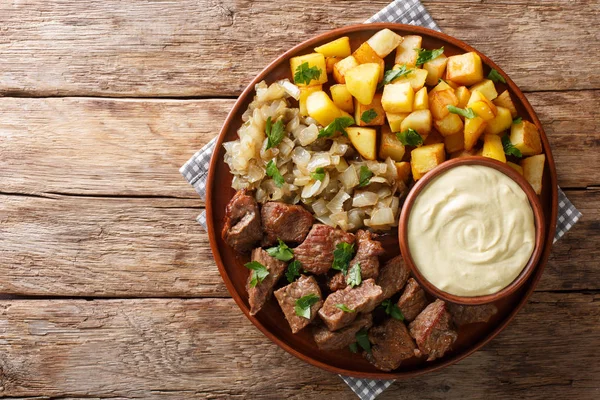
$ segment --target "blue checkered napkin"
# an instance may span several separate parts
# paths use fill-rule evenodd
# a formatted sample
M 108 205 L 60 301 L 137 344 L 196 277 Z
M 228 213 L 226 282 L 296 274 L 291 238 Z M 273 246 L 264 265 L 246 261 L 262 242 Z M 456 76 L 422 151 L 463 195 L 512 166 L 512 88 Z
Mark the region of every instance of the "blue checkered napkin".
M 419 0 L 397 0 L 392 2 L 382 10 L 366 21 L 366 23 L 381 22 L 395 22 L 422 26 L 441 31 Z M 204 201 L 206 194 L 206 184 L 210 160 L 216 144 L 216 138 L 208 143 L 180 168 L 180 172 L 184 177 L 194 188 Z M 361 400 L 373 400 L 392 384 L 395 380 L 374 380 L 355 378 L 339 375 Z M 557 227 L 554 242 L 559 239 L 580 219 L 581 214 L 573 205 L 559 187 L 558 192 L 558 201 L 559 205 Z M 203 211 L 196 219 L 206 229 L 206 215 Z

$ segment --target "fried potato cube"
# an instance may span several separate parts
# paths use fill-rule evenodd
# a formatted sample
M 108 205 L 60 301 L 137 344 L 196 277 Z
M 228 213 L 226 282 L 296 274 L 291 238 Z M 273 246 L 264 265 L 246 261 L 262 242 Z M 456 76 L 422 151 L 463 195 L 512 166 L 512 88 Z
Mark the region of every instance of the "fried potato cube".
M 333 68 L 333 73 L 334 79 L 337 83 L 344 84 L 345 82 L 345 76 L 347 71 L 359 65 L 358 61 L 354 57 L 350 55 L 336 63 Z
M 491 158 L 506 163 L 506 158 L 502 142 L 500 136 L 493 134 L 485 134 L 484 137 L 484 142 L 482 154 L 485 157 Z
M 453 89 L 446 81 L 442 80 L 440 80 L 436 86 L 431 89 L 430 93 L 433 93 L 438 91 L 449 90 L 453 90 Z
M 376 156 L 376 146 L 377 132 L 374 128 L 354 127 L 348 127 L 346 130 L 351 143 L 363 158 L 369 160 L 375 160 Z
M 452 153 L 462 151 L 464 148 L 464 132 L 460 132 L 455 134 L 446 136 L 444 138 L 444 142 L 447 153 Z
M 429 135 L 428 134 L 424 140 L 424 145 L 428 145 L 440 143 L 444 143 L 444 138 L 440 133 L 435 130 L 432 130 Z
M 464 126 L 462 119 L 456 114 L 451 113 L 442 119 L 436 120 L 434 118 L 434 126 L 439 132 L 442 136 L 447 136 L 452 135 L 458 133 L 462 131 Z
M 392 83 L 397 83 L 410 82 L 411 86 L 415 92 L 419 90 L 424 87 L 427 75 L 427 71 L 422 69 L 417 69 L 412 70 L 407 74 L 392 81 Z M 393 67 L 394 70 L 396 70 L 402 67 L 402 66 L 398 64 Z
M 419 133 L 423 138 L 427 137 L 431 131 L 432 127 L 432 115 L 430 110 L 418 110 L 410 113 L 401 123 L 401 132 L 405 131 L 409 129 L 413 129 Z
M 417 91 L 414 97 L 413 110 L 425 110 L 429 108 L 429 98 L 426 87 L 422 87 L 419 91 Z
M 304 116 L 308 116 L 308 110 L 307 112 L 306 102 L 309 95 L 314 92 L 321 91 L 322 91 L 322 85 L 315 85 L 313 86 L 305 86 L 299 87 L 300 91 L 299 102 L 299 106 L 300 114 Z
M 513 163 L 509 161 L 507 163 L 508 167 L 509 166 L 519 173 L 521 175 L 523 175 L 523 169 L 520 165 Z
M 497 107 L 497 115 L 492 120 L 488 121 L 485 130 L 485 134 L 494 134 L 496 135 L 510 128 L 512 124 L 512 117 L 510 112 L 507 108 L 501 107 Z
M 466 107 L 472 108 L 475 113 L 480 117 L 486 121 L 490 121 L 496 116 L 497 112 L 497 107 L 478 90 L 473 90 Z
M 334 120 L 343 116 L 342 112 L 333 102 L 325 92 L 321 91 L 316 91 L 309 94 L 306 100 L 306 106 L 308 115 L 316 120 L 321 126 L 326 126 Z
M 428 172 L 440 164 L 445 161 L 445 156 L 446 156 L 443 143 L 437 143 L 439 144 L 426 145 L 412 150 L 411 155 L 411 169 L 413 177 L 415 181 L 421 178 Z
M 383 58 L 379 57 L 375 51 L 371 47 L 366 41 L 352 54 L 358 63 L 361 64 L 374 63 L 380 66 L 378 82 L 382 81 L 384 76 L 385 63 Z
M 390 131 L 387 127 L 383 127 L 381 133 L 381 141 L 379 149 L 379 158 L 385 160 L 388 156 L 393 160 L 398 162 L 402 160 L 405 154 L 405 147 L 396 136 L 396 134 Z
M 311 79 L 309 83 L 303 82 L 296 82 L 294 77 L 294 83 L 298 86 L 308 86 L 320 84 L 327 82 L 327 76 L 326 69 L 325 58 L 322 54 L 318 53 L 313 53 L 304 55 L 290 58 L 290 64 L 292 76 L 295 76 L 297 70 L 303 63 L 308 63 L 308 68 L 316 67 L 320 72 L 318 79 Z
M 436 85 L 443 76 L 446 69 L 448 58 L 443 54 L 434 59 L 430 61 L 423 64 L 422 68 L 428 72 L 426 80 L 426 84 L 430 86 Z
M 430 109 L 434 119 L 439 120 L 443 119 L 450 113 L 447 107 L 448 105 L 457 106 L 458 104 L 458 99 L 455 94 L 452 88 L 444 90 L 438 91 L 433 92 L 429 97 L 429 109 Z
M 404 82 L 406 83 L 390 84 L 384 86 L 382 101 L 383 108 L 386 112 L 397 113 L 412 112 L 414 101 L 414 92 L 410 84 L 411 83 Z
M 472 150 L 475 145 L 484 131 L 487 124 L 485 120 L 480 117 L 474 117 L 476 118 L 468 119 L 470 118 L 465 119 L 464 136 L 464 148 L 468 151 Z
M 403 161 L 401 162 L 395 162 L 396 167 L 397 171 L 398 179 L 406 184 L 409 182 L 411 174 L 411 167 L 410 162 Z
M 408 66 L 416 66 L 416 62 L 418 58 L 418 51 L 414 49 L 420 49 L 422 44 L 422 37 L 415 35 L 408 35 L 403 37 L 403 41 L 399 45 L 396 50 L 395 60 L 395 64 L 405 64 Z
M 328 74 L 334 73 L 333 72 L 335 64 L 341 60 L 341 58 L 337 57 L 326 57 L 325 61 L 326 63 L 326 70 Z
M 516 148 L 520 150 L 523 156 L 533 156 L 542 153 L 542 146 L 539 132 L 536 126 L 532 123 L 528 121 L 523 121 L 520 123 L 511 125 L 510 141 Z
M 477 154 L 476 153 L 474 150 L 466 150 L 462 149 L 464 150 L 456 151 L 450 154 L 450 158 L 452 159 L 457 158 L 462 158 L 471 157 Z
M 384 58 L 400 45 L 399 44 L 403 41 L 402 37 L 389 29 L 386 28 L 377 32 L 370 38 L 366 41 L 369 45 L 375 52 L 380 58 Z
M 466 107 L 469 99 L 471 95 L 471 93 L 468 88 L 464 86 L 460 86 L 455 90 L 455 94 L 458 100 L 458 104 L 457 107 L 465 109 Z
M 544 169 L 545 159 L 545 154 L 540 154 L 526 158 L 521 161 L 521 166 L 523 169 L 523 175 L 527 181 L 531 184 L 536 194 L 540 195 L 542 191 L 542 182 Z
M 446 69 L 446 78 L 451 81 L 460 85 L 468 86 L 473 85 L 483 80 L 483 69 L 480 56 L 474 52 L 470 52 L 459 55 L 452 56 L 448 58 Z
M 334 103 L 340 109 L 349 113 L 354 113 L 354 98 L 348 90 L 345 84 L 335 84 L 330 87 L 331 96 Z
M 365 64 L 361 64 L 351 69 L 346 72 L 346 85 L 349 92 L 362 104 L 368 105 L 372 102 L 377 88 L 378 79 L 381 68 L 377 63 L 367 63 Z
M 396 114 L 392 113 L 387 113 L 386 111 L 386 117 L 388 121 L 389 126 L 392 132 L 400 132 L 401 130 L 401 125 L 402 121 L 411 113 L 398 113 Z
M 372 102 L 368 105 L 364 105 L 359 102 L 355 98 L 355 115 L 354 120 L 358 126 L 375 126 L 384 125 L 385 121 L 385 112 L 382 106 L 381 102 L 382 94 L 377 92 L 374 97 Z M 368 122 L 363 121 L 363 114 L 368 111 L 370 114 L 372 109 L 375 113 L 375 117 Z M 365 119 L 366 117 L 369 115 L 365 115 Z
M 470 87 L 469 90 L 472 92 L 478 90 L 482 94 L 489 100 L 493 100 L 499 96 L 496 90 L 494 82 L 488 79 L 484 79 L 484 80 Z
M 497 98 L 493 100 L 493 102 L 496 106 L 500 106 L 509 109 L 511 113 L 512 118 L 516 118 L 518 114 L 517 115 L 517 110 L 514 104 L 508 91 L 509 90 L 506 90 L 500 94 Z
M 315 48 L 314 49 L 315 52 L 322 54 L 326 57 L 334 57 L 343 58 L 347 57 L 351 55 L 351 49 L 349 37 L 342 37 Z

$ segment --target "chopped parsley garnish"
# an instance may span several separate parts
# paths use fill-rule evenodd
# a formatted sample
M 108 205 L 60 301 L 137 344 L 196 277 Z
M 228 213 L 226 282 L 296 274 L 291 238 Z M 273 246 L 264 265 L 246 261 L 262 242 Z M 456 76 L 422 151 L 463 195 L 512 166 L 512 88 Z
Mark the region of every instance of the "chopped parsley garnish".
M 389 299 L 387 299 L 381 303 L 381 306 L 384 307 L 386 314 L 391 316 L 393 318 L 402 321 L 404 320 L 404 317 L 401 311 L 396 304 Z
M 476 117 L 477 117 L 477 115 L 474 111 L 473 109 L 469 108 L 464 109 L 451 105 L 447 105 L 447 109 L 448 109 L 450 113 L 457 114 L 464 117 L 465 118 L 472 119 Z
M 337 132 L 341 133 L 346 136 L 347 136 L 346 128 L 354 124 L 355 122 L 353 118 L 349 117 L 340 117 L 337 118 L 324 128 L 319 131 L 318 138 L 327 137 L 331 137 Z
M 344 242 L 336 244 L 336 248 L 333 252 L 334 259 L 331 269 L 342 271 L 345 276 L 347 274 L 349 263 L 353 256 L 354 252 L 354 245 Z
M 354 287 L 360 285 L 362 281 L 360 263 L 357 262 L 354 266 L 352 266 L 348 272 L 346 282 L 350 287 Z
M 493 69 L 489 72 L 489 73 L 487 77 L 489 79 L 496 83 L 500 82 L 502 83 L 506 83 L 505 79 L 504 78 L 497 70 Z
M 373 175 L 372 171 L 370 171 L 368 167 L 363 165 L 360 169 L 359 172 L 359 183 L 358 187 L 364 187 L 370 184 L 370 179 Z
M 361 121 L 365 122 L 363 123 L 368 123 L 370 122 L 378 116 L 377 111 L 376 113 L 375 109 L 370 109 L 368 110 L 363 112 L 361 116 Z
M 256 287 L 257 284 L 262 282 L 269 274 L 268 269 L 263 265 L 257 261 L 252 261 L 243 265 L 252 271 L 251 273 L 250 288 Z
M 396 135 L 398 139 L 403 145 L 408 146 L 412 146 L 417 147 L 423 144 L 423 139 L 419 133 L 415 129 L 410 128 L 405 131 L 401 132 L 397 132 Z
M 271 117 L 267 117 L 266 126 L 265 131 L 268 139 L 267 142 L 267 150 L 278 145 L 282 140 L 285 136 L 284 125 L 283 121 L 281 119 L 277 121 L 273 125 L 272 122 Z
M 339 309 L 345 312 L 352 313 L 356 312 L 354 311 L 356 310 L 350 309 L 344 304 L 336 304 L 335 306 Z
M 279 244 L 277 246 L 269 248 L 266 251 L 270 256 L 282 261 L 290 261 L 293 257 L 293 251 L 280 239 L 278 239 Z
M 291 283 L 298 277 L 300 277 L 300 270 L 302 266 L 301 265 L 300 261 L 296 260 L 294 260 L 289 264 L 286 272 L 285 275 L 289 283 Z
M 355 336 L 358 344 L 363 349 L 369 353 L 371 352 L 371 345 L 368 337 L 368 333 L 366 329 L 364 328 L 363 328 L 357 332 Z
M 516 117 L 518 118 L 513 119 L 513 122 L 511 123 L 516 124 L 520 124 L 522 122 L 522 118 L 520 117 Z
M 307 319 L 311 319 L 311 306 L 318 302 L 321 299 L 315 294 L 309 294 L 300 298 L 295 301 L 295 311 L 296 315 Z
M 266 174 L 273 179 L 277 187 L 281 188 L 285 182 L 285 181 L 283 177 L 280 173 L 278 168 L 274 160 L 270 160 L 267 165 L 266 168 Z
M 315 180 L 322 181 L 325 177 L 325 175 L 324 168 L 320 167 L 318 167 L 314 172 L 310 174 L 311 178 Z
M 413 70 L 407 68 L 406 65 L 403 65 L 396 69 L 387 70 L 384 75 L 382 82 L 378 85 L 378 89 L 384 86 L 405 75 L 409 74 Z
M 322 72 L 317 66 L 309 67 L 308 62 L 304 62 L 297 67 L 294 76 L 294 82 L 298 84 L 309 84 L 313 80 L 318 80 Z
M 349 350 L 353 353 L 357 353 L 358 351 L 358 346 L 356 342 L 349 344 Z
M 502 142 L 505 154 L 514 156 L 519 158 L 523 157 L 521 151 L 512 144 L 508 135 L 506 135 L 502 137 Z
M 444 47 L 439 48 L 441 49 L 428 50 L 424 49 L 414 49 L 418 51 L 418 57 L 416 63 L 418 65 L 431 61 L 440 56 L 444 51 Z

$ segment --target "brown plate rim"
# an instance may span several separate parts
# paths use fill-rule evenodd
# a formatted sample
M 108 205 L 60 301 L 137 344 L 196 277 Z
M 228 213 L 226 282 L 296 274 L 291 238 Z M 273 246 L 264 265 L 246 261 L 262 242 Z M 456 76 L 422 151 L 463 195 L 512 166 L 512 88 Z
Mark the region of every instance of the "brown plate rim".
M 453 37 L 434 30 L 418 26 L 393 23 L 373 23 L 352 25 L 325 32 L 295 46 L 278 57 L 259 73 L 244 90 L 228 115 L 216 140 L 215 149 L 221 147 L 232 120 L 239 111 L 244 99 L 254 90 L 254 86 L 268 75 L 275 66 L 293 54 L 311 45 L 328 39 L 363 30 L 390 29 L 431 36 L 451 44 L 467 52 L 473 51 L 480 55 L 485 64 L 497 70 L 505 79 L 512 93 L 516 94 L 541 133 L 550 174 L 552 203 L 551 214 L 543 253 L 529 287 L 513 311 L 491 332 L 467 350 L 431 365 L 425 365 L 422 369 L 400 372 L 364 372 L 335 367 L 309 357 L 284 343 L 261 324 L 259 320 L 250 315 L 241 297 L 234 288 L 226 272 L 218 250 L 213 214 L 212 193 L 214 182 L 214 172 L 219 159 L 219 150 L 214 151 L 210 164 L 206 190 L 206 204 L 207 226 L 210 244 L 220 274 L 230 295 L 249 320 L 268 338 L 289 353 L 310 364 L 333 373 L 356 377 L 374 379 L 400 379 L 412 377 L 435 371 L 453 364 L 463 359 L 479 349 L 504 330 L 528 300 L 540 279 L 550 254 L 555 231 L 558 208 L 557 176 L 554 162 L 547 137 L 535 112 L 521 91 L 505 72 L 486 56 L 469 45 Z

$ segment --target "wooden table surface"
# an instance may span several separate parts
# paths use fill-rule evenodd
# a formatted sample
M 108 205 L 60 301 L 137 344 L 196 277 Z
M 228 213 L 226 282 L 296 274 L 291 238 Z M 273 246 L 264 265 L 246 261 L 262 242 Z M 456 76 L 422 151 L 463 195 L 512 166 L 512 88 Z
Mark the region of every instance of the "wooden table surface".
M 363 21 L 386 5 L 387 0 L 310 2 L 295 0 L 285 2 L 237 0 L 77 1 L 0 1 L 0 293 L 0 396 L 11 398 L 309 398 L 352 399 L 351 391 L 337 376 L 302 363 L 267 340 L 243 315 L 228 294 L 213 262 L 207 236 L 195 221 L 203 206 L 192 188 L 181 177 L 177 168 L 217 133 L 235 99 L 250 79 L 282 51 L 320 32 Z M 599 0 L 545 1 L 514 0 L 490 1 L 449 0 L 424 3 L 443 31 L 467 42 L 494 59 L 523 89 L 543 123 L 553 149 L 560 185 L 585 216 L 555 247 L 544 276 L 529 303 L 506 330 L 482 350 L 446 370 L 394 384 L 380 399 L 431 399 L 600 398 L 600 35 L 595 20 L 600 14 Z

